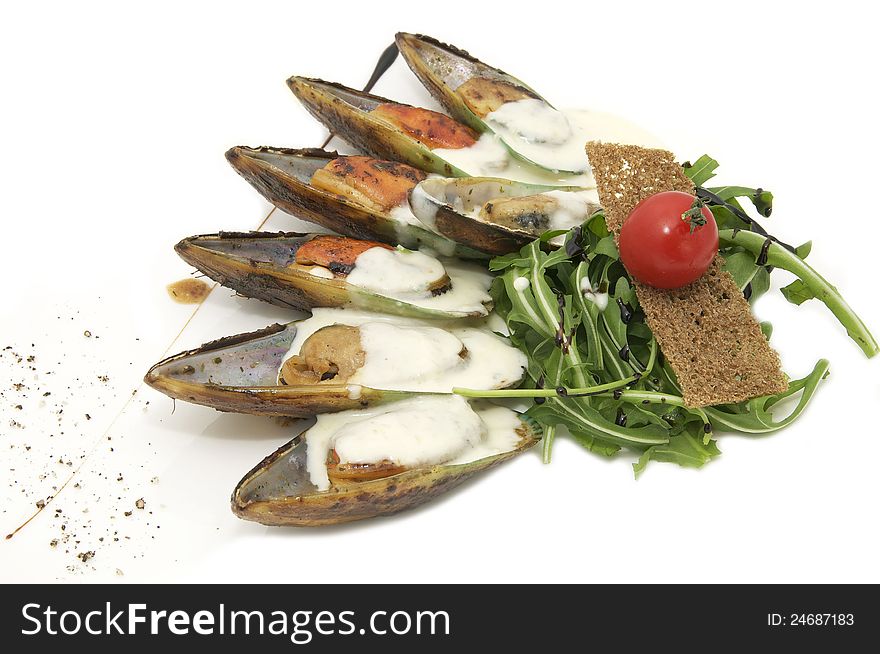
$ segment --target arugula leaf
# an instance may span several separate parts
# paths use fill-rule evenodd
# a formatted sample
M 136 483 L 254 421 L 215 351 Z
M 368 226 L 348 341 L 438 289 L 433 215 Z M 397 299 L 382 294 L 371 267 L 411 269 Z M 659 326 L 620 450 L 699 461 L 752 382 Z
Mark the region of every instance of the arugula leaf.
M 725 261 L 723 269 L 730 273 L 740 290 L 743 290 L 752 282 L 760 267 L 756 265 L 755 256 L 748 252 L 744 251 L 736 251 L 729 254 L 722 255 Z
M 615 347 L 619 350 L 628 344 L 627 333 L 627 324 L 623 322 L 620 311 L 615 301 L 619 299 L 623 302 L 626 302 L 629 289 L 629 285 L 625 277 L 619 278 L 614 291 L 609 297 L 609 308 L 602 313 L 602 319 L 611 337 Z
M 725 262 L 722 269 L 730 273 L 736 283 L 747 298 L 752 303 L 769 290 L 770 286 L 770 274 L 766 267 L 757 265 L 755 255 L 746 251 L 738 249 L 721 252 Z
M 774 395 L 759 397 L 737 405 L 710 407 L 704 409 L 713 427 L 722 428 L 749 434 L 764 434 L 779 430 L 790 424 L 801 415 L 817 390 L 819 384 L 828 374 L 829 364 L 827 360 L 821 359 L 816 364 L 813 370 L 807 377 L 790 382 L 787 391 Z M 772 409 L 781 402 L 797 394 L 801 393 L 798 403 L 788 416 L 780 420 L 775 420 L 772 414 Z
M 749 224 L 736 215 L 729 207 L 722 205 L 713 205 L 709 207 L 719 229 L 749 229 Z
M 511 267 L 516 267 L 525 268 L 529 266 L 529 257 L 519 252 L 509 254 L 495 257 L 489 261 L 489 270 L 495 272 L 501 271 Z
M 792 304 L 799 305 L 808 300 L 816 297 L 806 284 L 801 279 L 797 279 L 786 286 L 781 288 L 780 290 L 784 297 Z
M 556 425 L 565 425 L 572 434 L 580 434 L 609 445 L 620 446 L 640 449 L 668 442 L 669 438 L 664 429 L 656 425 L 649 425 L 631 428 L 619 425 L 606 419 L 583 398 L 571 398 L 567 399 L 553 398 L 542 404 L 531 407 L 526 413 L 543 424 Z
M 695 162 L 689 166 L 683 168 L 685 174 L 691 179 L 695 186 L 701 186 L 707 181 L 715 176 L 714 170 L 718 169 L 719 163 L 708 155 L 704 154 Z
M 609 235 L 600 239 L 592 250 L 592 252 L 599 255 L 603 255 L 614 260 L 619 260 L 619 249 L 612 236 Z
M 812 248 L 812 241 L 808 241 L 795 248 L 795 254 L 802 259 L 806 259 L 811 252 Z
M 722 243 L 739 246 L 758 256 L 763 256 L 767 265 L 784 269 L 796 275 L 813 296 L 822 301 L 846 329 L 849 335 L 870 359 L 880 351 L 880 347 L 860 317 L 850 308 L 837 289 L 794 253 L 763 236 L 752 232 L 731 230 L 721 230 L 718 237 Z
M 620 446 L 603 443 L 585 433 L 573 432 L 569 433 L 577 443 L 589 451 L 593 453 L 608 457 L 614 456 L 621 450 Z
M 704 445 L 701 439 L 686 431 L 671 438 L 669 443 L 652 447 L 645 451 L 633 466 L 634 473 L 637 478 L 643 472 L 650 461 L 672 462 L 684 467 L 700 468 L 720 453 L 714 440 Z
M 750 284 L 749 289 L 743 291 L 748 293 L 748 299 L 752 304 L 770 289 L 770 273 L 766 267 L 758 267 L 758 268 Z
M 771 192 L 763 190 L 740 186 L 725 186 L 723 187 L 714 187 L 705 189 L 716 195 L 724 201 L 732 204 L 739 198 L 746 198 L 751 202 L 759 214 L 764 217 L 768 217 L 772 214 L 773 196 Z

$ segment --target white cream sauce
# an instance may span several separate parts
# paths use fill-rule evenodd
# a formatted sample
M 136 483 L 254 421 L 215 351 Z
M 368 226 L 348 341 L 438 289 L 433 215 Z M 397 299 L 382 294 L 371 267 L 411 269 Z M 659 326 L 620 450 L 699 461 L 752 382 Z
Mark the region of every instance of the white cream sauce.
M 463 464 L 514 449 L 521 439 L 515 431 L 521 424 L 514 412 L 506 408 L 478 403 L 473 408 L 463 397 L 452 395 L 439 396 L 421 396 L 374 408 L 319 415 L 315 425 L 305 433 L 307 468 L 312 483 L 321 491 L 328 490 L 330 485 L 326 464 L 327 456 L 331 449 L 335 451 L 341 463 L 377 463 L 385 460 L 406 467 L 442 464 Z
M 540 194 L 554 198 L 558 204 L 557 209 L 550 214 L 549 221 L 549 230 L 568 230 L 585 222 L 594 210 L 599 207 L 598 193 L 593 190 L 575 192 L 551 191 Z M 560 245 L 564 244 L 565 234 L 551 238 L 551 244 Z
M 393 253 L 380 247 L 365 251 L 357 258 L 355 266 L 346 280 L 354 286 L 422 308 L 445 312 L 453 316 L 488 315 L 486 304 L 492 299 L 489 293 L 492 277 L 486 269 L 478 265 L 453 259 L 437 259 L 420 252 L 397 252 L 398 256 L 390 257 L 385 254 L 375 254 L 373 250 L 391 254 Z M 449 290 L 434 296 L 427 288 L 427 284 L 443 275 L 434 273 L 443 269 L 451 281 Z M 353 304 L 368 304 L 369 298 L 352 296 Z
M 365 354 L 365 364 L 351 377 L 350 381 L 377 388 L 409 390 L 449 390 L 456 385 L 455 378 L 461 375 L 473 374 L 471 361 L 466 361 L 460 356 L 467 346 L 459 337 L 464 334 L 460 330 L 458 335 L 437 327 L 415 326 L 403 326 L 378 322 L 360 325 L 361 346 Z
M 493 279 L 486 269 L 476 264 L 449 258 L 437 258 L 429 247 L 416 252 L 401 248 L 390 250 L 378 247 L 369 249 L 358 255 L 351 273 L 345 278 L 349 284 L 367 291 L 427 309 L 449 313 L 450 317 L 483 316 L 489 314 L 486 305 L 492 299 L 488 291 Z M 448 290 L 434 296 L 428 286 L 446 274 L 450 281 Z M 334 272 L 316 265 L 308 270 L 310 275 L 326 279 L 334 279 Z M 354 304 L 369 304 L 369 298 L 355 295 L 351 298 Z
M 373 247 L 361 253 L 356 259 L 352 270 L 345 281 L 351 284 L 385 295 L 412 298 L 423 298 L 431 295 L 430 286 L 446 276 L 446 271 L 442 263 L 437 259 L 419 252 L 400 248 L 391 250 L 380 247 Z
M 589 279 L 585 277 L 581 283 L 581 291 L 586 299 L 596 305 L 600 311 L 604 312 L 608 305 L 609 301 L 609 294 L 606 292 L 600 292 L 592 287 L 592 285 Z
M 570 123 L 565 114 L 555 109 L 542 100 L 527 98 L 505 104 L 485 117 L 484 121 L 510 148 L 530 161 L 548 169 L 578 173 L 584 172 L 590 168 L 584 148 L 587 141 L 582 129 Z
M 595 183 L 591 173 L 579 174 L 569 174 L 557 173 L 531 165 L 513 157 L 507 148 L 497 135 L 490 133 L 483 133 L 475 145 L 466 148 L 454 149 L 442 148 L 433 150 L 433 152 L 454 166 L 475 177 L 496 177 L 520 182 L 556 186 L 574 186 L 593 187 Z
M 494 405 L 485 401 L 471 401 L 471 407 L 477 412 L 487 429 L 479 444 L 462 452 L 459 456 L 447 463 L 451 465 L 463 464 L 510 451 L 519 445 L 521 437 L 516 431 L 523 425 L 514 411 L 508 408 Z
M 282 363 L 291 357 L 299 354 L 306 339 L 323 327 L 336 324 L 360 327 L 361 346 L 365 355 L 364 365 L 348 380 L 348 384 L 387 390 L 448 393 L 455 387 L 490 389 L 511 386 L 521 378 L 528 363 L 525 355 L 506 340 L 484 327 L 439 327 L 432 321 L 394 317 L 370 312 L 344 309 L 316 308 L 310 318 L 298 323 L 296 335 Z M 465 349 L 466 357 L 459 356 Z
M 489 312 L 485 304 L 491 301 L 489 290 L 493 278 L 486 268 L 477 264 L 464 262 L 459 259 L 441 259 L 451 282 L 451 289 L 439 295 L 405 300 L 411 304 L 424 308 L 436 310 L 459 316 L 473 315 L 486 316 Z
M 423 227 L 422 223 L 419 220 L 413 213 L 408 202 L 404 201 L 404 203 L 391 209 L 389 213 L 390 218 L 396 223 L 402 225 L 410 225 L 418 227 Z
M 415 245 L 413 234 L 408 227 L 414 227 L 429 231 L 433 231 L 420 221 L 413 211 L 408 200 L 404 200 L 403 204 L 395 207 L 388 214 L 394 224 L 397 242 L 402 244 Z M 432 241 L 432 245 L 440 250 L 440 254 L 449 257 L 455 255 L 456 242 L 444 238 Z M 429 256 L 435 256 L 435 252 L 429 248 L 422 246 L 419 250 Z
M 359 400 L 362 394 L 363 387 L 359 385 L 355 384 L 350 384 L 345 387 L 348 392 L 348 398 L 352 400 Z
M 471 176 L 503 178 L 528 183 L 578 186 L 595 189 L 595 183 L 584 149 L 587 142 L 593 140 L 650 147 L 662 147 L 656 137 L 620 117 L 602 112 L 583 110 L 549 110 L 554 114 L 547 125 L 540 122 L 543 112 L 535 114 L 521 108 L 509 108 L 529 100 L 520 100 L 504 105 L 488 116 L 501 114 L 510 131 L 531 134 L 533 138 L 558 139 L 565 133 L 560 127 L 563 118 L 568 125 L 572 135 L 561 145 L 530 145 L 518 137 L 508 145 L 535 161 L 527 152 L 520 150 L 520 145 L 539 148 L 548 157 L 539 161 L 543 167 L 531 165 L 515 157 L 511 154 L 498 134 L 484 133 L 472 147 L 457 149 L 434 149 L 434 153 Z M 583 171 L 579 174 L 551 172 L 555 170 L 568 170 L 575 159 L 579 162 L 573 169 Z

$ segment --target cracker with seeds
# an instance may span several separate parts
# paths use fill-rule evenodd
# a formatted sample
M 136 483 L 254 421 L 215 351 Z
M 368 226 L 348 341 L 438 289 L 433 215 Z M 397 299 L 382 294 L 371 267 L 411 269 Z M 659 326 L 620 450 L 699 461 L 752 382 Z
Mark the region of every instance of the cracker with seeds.
M 740 402 L 758 396 L 778 393 L 787 389 L 787 380 L 780 367 L 779 356 L 769 345 L 751 311 L 750 306 L 730 274 L 722 270 L 723 258 L 718 254 L 709 269 L 699 280 L 679 289 L 658 289 L 633 280 L 638 299 L 645 313 L 647 323 L 654 334 L 663 353 L 677 375 L 687 406 L 702 406 Z M 655 193 L 674 190 L 693 194 L 695 188 L 669 151 L 597 142 L 589 142 L 586 148 L 596 181 L 608 228 L 617 236 L 623 224 L 637 203 Z

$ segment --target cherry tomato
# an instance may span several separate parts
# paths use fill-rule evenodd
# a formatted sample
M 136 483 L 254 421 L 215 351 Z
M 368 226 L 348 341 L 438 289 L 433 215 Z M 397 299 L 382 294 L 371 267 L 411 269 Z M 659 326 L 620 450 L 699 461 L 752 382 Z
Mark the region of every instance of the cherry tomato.
M 659 288 L 677 288 L 693 282 L 705 273 L 718 251 L 719 242 L 717 225 L 709 209 L 690 194 L 674 191 L 656 193 L 644 199 L 633 209 L 620 231 L 619 246 L 621 260 L 628 272 L 642 283 Z

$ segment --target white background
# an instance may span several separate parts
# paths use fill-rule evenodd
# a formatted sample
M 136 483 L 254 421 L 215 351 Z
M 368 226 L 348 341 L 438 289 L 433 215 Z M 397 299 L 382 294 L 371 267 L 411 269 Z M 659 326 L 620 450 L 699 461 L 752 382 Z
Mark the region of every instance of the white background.
M 271 529 L 237 520 L 228 509 L 228 494 L 241 476 L 293 432 L 269 419 L 225 415 L 171 401 L 139 384 L 145 369 L 164 354 L 193 309 L 170 301 L 163 287 L 191 272 L 171 251 L 175 241 L 190 234 L 257 227 L 269 206 L 224 162 L 223 151 L 234 145 L 316 146 L 325 135 L 283 84 L 288 75 L 303 73 L 360 87 L 396 30 L 421 31 L 458 45 L 529 82 L 557 105 L 615 111 L 655 133 L 684 160 L 709 152 L 723 163 L 718 182 L 765 186 L 778 198 L 769 227 L 787 242 L 815 239 L 811 263 L 835 282 L 868 323 L 880 332 L 877 286 L 877 60 L 876 18 L 865 3 L 671 2 L 655 3 L 483 3 L 446 1 L 439 3 L 112 3 L 16 3 L 5 7 L 0 24 L 0 188 L 2 300 L 1 345 L 37 358 L 32 365 L 3 356 L 0 404 L 0 532 L 7 533 L 32 514 L 35 501 L 57 492 L 57 499 L 14 538 L 0 543 L 0 581 L 172 580 L 322 582 L 361 581 L 880 581 L 877 460 L 878 361 L 867 361 L 821 304 L 795 307 L 768 295 L 757 311 L 776 325 L 773 341 L 791 375 L 803 376 L 819 356 L 831 358 L 832 374 L 799 424 L 770 438 L 721 437 L 722 457 L 698 472 L 658 463 L 634 482 L 628 460 L 602 461 L 563 440 L 548 467 L 529 453 L 434 504 L 408 514 L 326 530 Z M 217 288 L 171 350 L 293 316 Z M 414 104 L 434 105 L 400 60 L 374 90 Z M 274 228 L 290 228 L 294 222 L 276 214 Z M 77 553 L 96 552 L 84 563 Z

